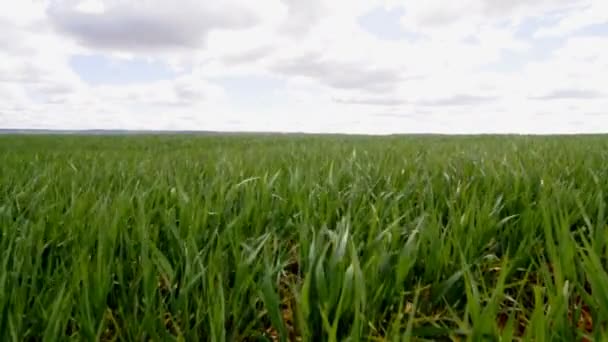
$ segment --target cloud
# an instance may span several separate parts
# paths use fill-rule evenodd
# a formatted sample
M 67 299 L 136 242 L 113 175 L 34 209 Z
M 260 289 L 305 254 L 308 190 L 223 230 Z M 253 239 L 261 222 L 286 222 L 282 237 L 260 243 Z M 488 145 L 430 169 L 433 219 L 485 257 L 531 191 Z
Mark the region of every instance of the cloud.
M 511 30 L 524 20 L 531 17 L 542 17 L 554 12 L 566 11 L 582 5 L 591 0 L 539 0 L 535 1 L 517 0 L 465 0 L 447 3 L 440 0 L 428 0 L 426 1 L 411 2 L 404 6 L 405 12 L 401 19 L 402 25 L 408 30 L 432 36 L 441 35 L 442 39 L 449 40 L 457 40 L 462 39 L 472 34 L 475 35 L 490 27 L 502 27 Z
M 597 132 L 608 127 L 608 115 L 584 115 L 605 112 L 608 102 L 605 91 L 608 78 L 606 51 L 608 36 L 603 0 L 466 0 L 448 4 L 441 0 L 417 2 L 360 0 L 264 0 L 260 1 L 228 0 L 217 3 L 195 0 L 172 2 L 160 0 L 45 0 L 15 2 L 0 12 L 2 54 L 0 60 L 0 126 L 52 128 L 211 129 L 381 133 L 414 132 L 563 132 L 574 131 Z M 92 72 L 104 77 L 103 82 L 86 81 Z M 72 68 L 80 58 L 82 68 Z
M 326 10 L 319 0 L 309 0 L 305 1 L 297 0 L 280 0 L 287 6 L 288 14 L 286 20 L 281 27 L 281 31 L 292 34 L 301 35 L 306 33 L 319 21 Z
M 477 2 L 481 2 L 481 12 L 487 15 L 492 15 L 496 17 L 502 17 L 515 14 L 528 14 L 533 13 L 537 15 L 541 15 L 553 11 L 568 9 L 578 5 L 582 4 L 587 0 L 537 0 L 533 2 L 526 0 L 512 0 L 508 1 L 496 0 L 480 0 Z
M 578 2 L 579 5 L 576 11 L 571 11 L 566 15 L 562 15 L 557 24 L 542 28 L 534 34 L 537 37 L 553 37 L 567 34 L 575 32 L 579 30 L 599 24 L 608 24 L 608 2 L 601 0 L 590 0 L 583 2 Z
M 35 50 L 25 59 L 18 50 L 0 57 L 0 83 L 6 86 L 12 94 L 19 93 L 23 94 L 18 99 L 13 97 L 14 101 L 8 100 L 0 104 L 0 109 L 6 109 L 17 105 L 22 108 L 30 105 L 47 103 L 51 101 L 58 101 L 77 87 L 78 79 L 67 65 L 63 64 L 63 59 L 56 55 L 56 51 L 51 49 L 41 52 Z M 35 41 L 30 41 L 28 35 L 24 34 L 25 38 L 22 42 L 24 47 L 30 49 Z
M 269 55 L 271 52 L 272 47 L 267 45 L 259 47 L 257 47 L 243 52 L 227 54 L 222 57 L 223 61 L 228 64 L 241 64 L 255 62 Z
M 88 96 L 95 96 L 95 102 L 100 103 L 106 102 L 108 103 L 119 104 L 143 108 L 152 106 L 165 107 L 172 107 L 195 108 L 201 105 L 216 103 L 221 102 L 225 96 L 223 90 L 219 87 L 211 83 L 192 76 L 183 76 L 173 80 L 166 80 L 156 81 L 144 84 L 103 85 L 87 88 Z
M 384 92 L 393 89 L 398 82 L 402 79 L 399 70 L 383 67 L 365 66 L 360 63 L 325 59 L 320 55 L 316 54 L 308 54 L 298 57 L 281 61 L 272 67 L 273 71 L 288 76 L 298 76 L 312 78 L 330 87 L 340 89 L 360 89 L 373 92 Z
M 41 80 L 44 71 L 37 67 L 31 62 L 21 62 L 7 61 L 0 66 L 0 82 L 11 82 L 27 84 L 37 82 Z
M 200 46 L 204 43 L 207 34 L 213 29 L 241 29 L 253 26 L 256 22 L 255 16 L 248 10 L 227 4 L 220 6 L 211 6 L 204 2 L 189 0 L 181 1 L 177 4 L 165 1 L 156 0 L 135 2 L 121 1 L 108 2 L 103 12 L 95 12 L 83 11 L 73 7 L 56 5 L 48 8 L 48 15 L 51 21 L 58 30 L 73 37 L 88 47 L 129 51 L 153 50 L 177 48 L 192 48 Z
M 16 55 L 25 55 L 33 51 L 23 46 L 23 42 L 25 34 L 18 27 L 8 20 L 0 17 L 0 27 L 2 27 L 2 34 L 0 34 L 0 45 L 2 48 L 4 53 L 10 53 Z
M 598 91 L 591 90 L 579 89 L 559 89 L 551 92 L 545 95 L 535 97 L 531 97 L 531 99 L 540 100 L 552 100 L 575 99 L 586 100 L 602 98 L 606 96 Z
M 420 101 L 419 104 L 425 106 L 469 106 L 489 103 L 497 100 L 497 97 L 482 96 L 466 95 L 455 95 L 450 97 L 437 99 Z
M 343 104 L 363 105 L 384 106 L 397 106 L 402 105 L 408 103 L 401 98 L 393 97 L 359 97 L 361 98 L 353 97 L 350 98 L 334 98 L 335 102 Z

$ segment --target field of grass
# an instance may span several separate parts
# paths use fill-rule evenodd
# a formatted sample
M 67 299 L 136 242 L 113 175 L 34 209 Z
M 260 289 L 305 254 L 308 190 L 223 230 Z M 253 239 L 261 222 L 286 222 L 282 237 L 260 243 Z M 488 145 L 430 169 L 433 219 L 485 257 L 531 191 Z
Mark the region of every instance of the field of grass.
M 6 136 L 0 137 L 0 341 L 48 340 L 219 341 L 267 340 L 300 341 L 469 340 L 600 341 L 608 338 L 608 282 L 607 263 L 608 137 L 452 137 L 430 136 L 388 137 L 224 135 L 215 136 Z

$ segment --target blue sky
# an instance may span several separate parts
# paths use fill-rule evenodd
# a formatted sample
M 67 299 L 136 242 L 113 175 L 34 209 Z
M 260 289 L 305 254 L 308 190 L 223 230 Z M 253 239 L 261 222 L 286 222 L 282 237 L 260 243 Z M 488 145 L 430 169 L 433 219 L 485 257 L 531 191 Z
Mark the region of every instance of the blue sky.
M 171 80 L 176 78 L 180 74 L 162 62 L 138 58 L 128 59 L 112 58 L 103 54 L 85 55 L 76 54 L 71 56 L 69 62 L 70 67 L 74 70 L 83 81 L 91 85 L 108 84 L 122 85 L 127 84 L 152 82 L 162 80 Z
M 380 39 L 391 40 L 406 40 L 415 41 L 420 39 L 424 39 L 424 35 L 418 33 L 410 32 L 404 29 L 400 22 L 406 10 L 402 7 L 392 7 L 394 8 L 377 7 L 365 13 L 358 18 L 359 25 L 366 31 L 374 35 Z
M 151 129 L 254 130 L 366 133 L 436 132 L 441 133 L 563 133 L 608 131 L 608 49 L 608 2 L 601 0 L 569 0 L 513 1 L 467 0 L 451 3 L 435 0 L 421 2 L 321 0 L 261 0 L 255 3 L 241 0 L 226 0 L 220 4 L 209 1 L 180 0 L 178 4 L 157 0 L 134 3 L 116 0 L 38 1 L 6 5 L 0 14 L 4 30 L 0 42 L 4 47 L 0 60 L 0 127 L 79 129 Z

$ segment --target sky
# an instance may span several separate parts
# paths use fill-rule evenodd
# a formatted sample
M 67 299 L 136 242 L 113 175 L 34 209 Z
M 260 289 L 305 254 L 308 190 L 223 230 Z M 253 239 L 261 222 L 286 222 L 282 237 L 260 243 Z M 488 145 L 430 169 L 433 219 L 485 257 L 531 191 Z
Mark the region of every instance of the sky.
M 608 0 L 424 0 L 254 0 L 19 0 L 0 3 L 0 128 L 261 131 L 382 134 L 409 133 L 608 133 Z

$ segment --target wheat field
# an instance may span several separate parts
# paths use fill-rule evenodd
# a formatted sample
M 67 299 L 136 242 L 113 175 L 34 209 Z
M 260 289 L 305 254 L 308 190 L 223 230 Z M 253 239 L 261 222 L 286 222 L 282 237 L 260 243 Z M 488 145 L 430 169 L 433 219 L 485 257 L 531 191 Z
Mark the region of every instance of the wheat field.
M 608 136 L 390 136 L 386 137 L 246 134 L 235 135 L 49 136 L 0 136 L 0 341 L 100 340 L 105 341 L 452 341 L 544 341 L 605 340 L 608 336 L 608 290 L 607 255 Z

